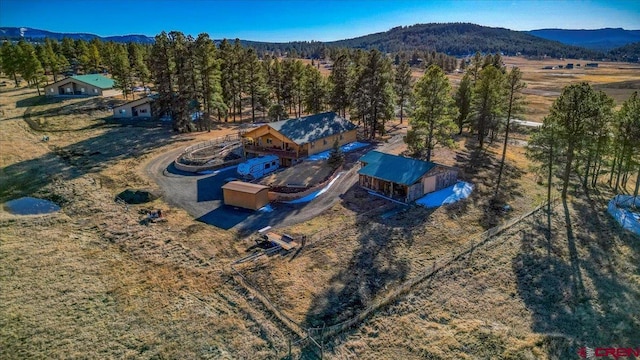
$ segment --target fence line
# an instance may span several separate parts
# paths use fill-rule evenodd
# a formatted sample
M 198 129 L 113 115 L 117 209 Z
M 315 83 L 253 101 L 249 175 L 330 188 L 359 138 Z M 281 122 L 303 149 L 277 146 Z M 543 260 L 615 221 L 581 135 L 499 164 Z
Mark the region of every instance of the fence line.
M 195 150 L 201 149 L 207 147 L 217 145 L 226 142 L 241 140 L 240 132 L 235 134 L 232 134 L 221 137 L 216 138 L 203 142 L 192 145 L 186 148 L 183 152 L 183 154 L 192 152 Z
M 282 323 L 299 338 L 292 344 L 298 344 L 307 341 L 311 344 L 318 347 L 323 351 L 324 339 L 332 337 L 360 323 L 377 311 L 390 304 L 402 295 L 406 294 L 414 287 L 425 280 L 433 276 L 446 267 L 461 259 L 487 243 L 496 236 L 534 214 L 547 206 L 549 202 L 545 201 L 528 212 L 499 226 L 490 229 L 480 234 L 471 237 L 467 243 L 465 249 L 440 261 L 436 261 L 427 267 L 417 275 L 397 287 L 385 296 L 375 299 L 373 303 L 355 316 L 340 323 L 329 326 L 303 329 L 300 325 L 283 313 L 266 296 L 232 265 L 230 266 L 234 273 L 233 277 L 239 284 L 253 295 Z M 554 197 L 550 202 L 554 205 L 558 199 Z M 242 262 L 243 258 L 233 263 Z M 321 339 L 319 344 L 316 338 Z M 376 209 L 371 209 L 368 213 Z M 331 233 L 336 233 L 340 230 Z
M 233 278 L 248 291 L 254 296 L 259 299 L 262 304 L 282 323 L 294 334 L 303 339 L 307 337 L 306 332 L 294 321 L 280 311 L 264 294 L 247 279 L 232 265 L 230 266 L 233 271 Z
M 499 234 L 547 206 L 548 202 L 545 202 L 532 210 L 510 221 L 503 225 L 492 228 L 478 235 L 471 237 L 468 248 L 440 262 L 436 261 L 422 272 L 411 279 L 395 288 L 392 292 L 381 298 L 375 299 L 372 305 L 369 306 L 352 318 L 331 326 L 320 328 L 311 328 L 307 330 L 310 337 L 313 332 L 323 331 L 324 338 L 334 336 L 345 330 L 354 326 L 363 321 L 372 314 L 393 301 L 400 296 L 409 292 L 413 287 L 436 274 L 441 270 L 471 253 L 479 247 L 485 244 Z M 556 202 L 557 198 L 551 200 L 552 204 Z

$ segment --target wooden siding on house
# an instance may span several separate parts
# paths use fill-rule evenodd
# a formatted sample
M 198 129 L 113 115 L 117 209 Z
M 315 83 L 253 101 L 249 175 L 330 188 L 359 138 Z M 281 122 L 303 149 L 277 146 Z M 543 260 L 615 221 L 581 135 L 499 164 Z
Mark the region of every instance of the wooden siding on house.
M 254 210 L 257 210 L 263 207 L 269 203 L 268 192 L 269 188 L 265 186 L 237 181 L 232 181 L 222 186 L 224 204 L 237 207 Z
M 243 139 L 245 156 L 256 156 L 268 154 L 277 155 L 281 160 L 281 166 L 289 166 L 293 164 L 292 160 L 296 160 L 303 157 L 331 149 L 337 139 L 340 146 L 353 142 L 357 140 L 357 133 L 356 129 L 351 130 L 341 134 L 331 135 L 305 144 L 299 145 L 294 142 L 274 129 L 265 124 L 244 134 Z

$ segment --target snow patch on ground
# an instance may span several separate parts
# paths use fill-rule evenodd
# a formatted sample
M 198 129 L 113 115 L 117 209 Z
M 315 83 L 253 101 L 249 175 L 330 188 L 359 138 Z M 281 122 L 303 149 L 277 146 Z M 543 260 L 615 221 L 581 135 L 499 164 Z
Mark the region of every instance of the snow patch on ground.
M 292 201 L 286 202 L 284 203 L 291 204 L 295 204 L 309 202 L 326 192 L 333 184 L 344 172 L 341 172 L 333 179 L 323 188 L 319 190 L 313 192 L 299 199 L 294 200 Z
M 608 212 L 620 223 L 623 228 L 640 235 L 640 196 L 636 197 L 625 195 L 617 195 L 608 203 Z
M 342 152 L 345 153 L 364 147 L 369 145 L 368 143 L 352 142 L 353 143 L 346 144 L 340 147 Z M 325 160 L 329 158 L 331 150 L 327 150 L 316 154 L 311 155 L 305 159 L 311 161 L 316 161 Z
M 459 181 L 454 185 L 426 195 L 423 197 L 416 200 L 416 203 L 429 208 L 443 206 L 441 205 L 454 203 L 469 196 L 473 189 L 473 185 L 463 181 Z

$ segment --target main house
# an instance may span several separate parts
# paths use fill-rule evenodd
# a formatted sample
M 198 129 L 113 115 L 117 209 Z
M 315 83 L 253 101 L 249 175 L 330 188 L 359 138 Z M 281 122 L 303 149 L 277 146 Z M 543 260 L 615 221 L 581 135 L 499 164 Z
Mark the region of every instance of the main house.
M 427 194 L 455 184 L 457 180 L 457 169 L 439 164 L 375 151 L 371 151 L 360 158 L 361 166 L 359 172 L 359 184 L 363 187 L 393 199 L 407 203 L 414 201 Z
M 135 117 L 142 118 L 148 118 L 152 117 L 152 106 L 156 96 L 152 95 L 130 101 L 118 106 L 113 107 L 113 118 L 131 118 Z
M 88 75 L 76 75 L 68 77 L 45 86 L 45 94 L 48 96 L 75 96 L 79 97 L 86 96 L 115 96 L 120 93 L 118 90 L 114 89 L 115 81 L 99 74 L 90 74 Z
M 294 164 L 301 158 L 333 148 L 335 140 L 341 145 L 356 141 L 356 126 L 348 120 L 333 112 L 327 112 L 314 115 L 264 124 L 243 134 L 243 145 L 245 157 L 250 158 L 270 154 L 276 155 L 280 160 L 280 166 L 290 166 Z

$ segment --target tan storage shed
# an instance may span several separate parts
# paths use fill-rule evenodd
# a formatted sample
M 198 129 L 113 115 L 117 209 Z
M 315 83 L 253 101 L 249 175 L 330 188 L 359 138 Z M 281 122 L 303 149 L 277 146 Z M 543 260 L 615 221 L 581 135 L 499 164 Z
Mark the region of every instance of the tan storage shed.
M 223 194 L 224 204 L 253 210 L 260 209 L 269 203 L 268 194 L 269 187 L 267 186 L 238 181 L 232 181 L 222 186 Z

